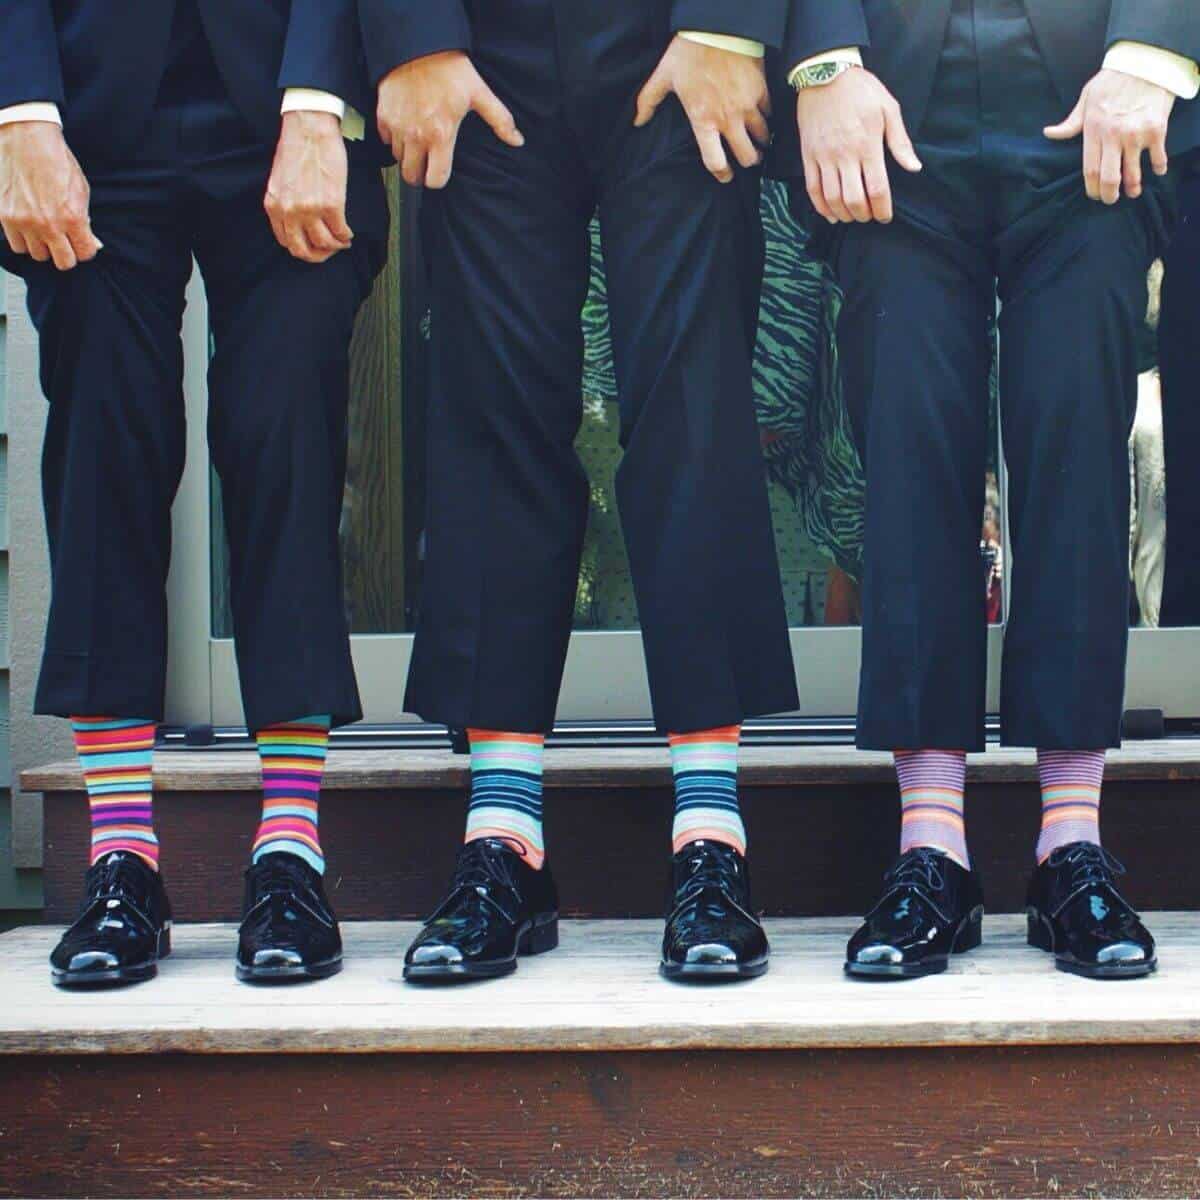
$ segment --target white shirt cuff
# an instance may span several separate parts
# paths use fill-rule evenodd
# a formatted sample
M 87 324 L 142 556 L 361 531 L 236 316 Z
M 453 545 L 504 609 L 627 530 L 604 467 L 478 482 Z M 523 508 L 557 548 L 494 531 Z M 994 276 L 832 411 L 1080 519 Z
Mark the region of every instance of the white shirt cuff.
M 63 122 L 57 105 L 52 102 L 29 102 L 0 108 L 0 126 L 20 122 L 46 122 L 62 126 Z
M 856 46 L 827 50 L 795 65 L 788 77 L 789 83 L 794 85 L 796 77 L 800 71 L 818 65 L 844 63 L 860 67 L 864 65 L 860 49 Z
M 365 135 L 365 121 L 361 114 L 339 97 L 331 93 L 315 89 L 293 87 L 285 90 L 281 108 L 282 113 L 297 111 L 326 112 L 338 117 L 341 122 L 343 135 L 348 141 L 362 141 Z
M 1104 61 L 1104 68 L 1120 71 L 1157 85 L 1186 100 L 1195 99 L 1200 92 L 1200 66 L 1189 58 L 1164 48 L 1140 42 L 1126 40 L 1116 42 L 1108 51 Z
M 712 47 L 737 53 L 756 58 L 764 58 L 765 48 L 762 42 L 735 36 L 694 31 L 680 31 L 680 36 L 688 40 Z

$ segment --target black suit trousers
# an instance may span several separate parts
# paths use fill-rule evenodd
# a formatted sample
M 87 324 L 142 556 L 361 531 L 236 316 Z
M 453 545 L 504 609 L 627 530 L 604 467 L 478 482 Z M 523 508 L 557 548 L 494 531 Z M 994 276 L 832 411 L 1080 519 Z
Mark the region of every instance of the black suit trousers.
M 539 732 L 553 724 L 570 632 L 590 491 L 573 444 L 582 418 L 580 313 L 589 281 L 589 221 L 599 209 L 620 401 L 618 500 L 642 626 L 654 713 L 659 727 L 687 731 L 737 723 L 747 716 L 796 708 L 795 684 L 751 389 L 751 367 L 763 258 L 757 175 L 746 172 L 724 187 L 705 172 L 682 108 L 670 101 L 646 128 L 633 128 L 634 99 L 668 40 L 631 35 L 621 53 L 598 38 L 585 42 L 557 22 L 568 10 L 547 0 L 513 0 L 475 30 L 475 62 L 515 113 L 528 144 L 507 148 L 475 117 L 463 125 L 450 186 L 424 197 L 423 228 L 433 296 L 427 569 L 406 706 L 433 722 Z M 608 57 L 592 63 L 590 45 Z
M 358 234 L 353 247 L 320 267 L 298 262 L 277 245 L 261 206 L 274 147 L 262 145 L 227 100 L 211 99 L 158 108 L 138 154 L 116 162 L 83 162 L 90 179 L 92 221 L 104 248 L 95 260 L 64 274 L 3 249 L 0 263 L 26 277 L 30 312 L 40 334 L 41 377 L 50 404 L 42 469 L 52 568 L 52 600 L 36 704 L 39 714 L 163 718 L 167 640 L 166 584 L 171 548 L 170 511 L 184 465 L 185 433 L 180 332 L 185 290 L 195 256 L 207 287 L 213 351 L 209 369 L 209 442 L 221 483 L 231 556 L 232 607 L 246 720 L 251 729 L 313 713 L 329 713 L 338 724 L 361 716 L 350 657 L 337 532 L 345 472 L 349 344 L 354 316 L 369 290 L 386 242 L 386 204 L 377 170 L 355 170 L 348 218 Z

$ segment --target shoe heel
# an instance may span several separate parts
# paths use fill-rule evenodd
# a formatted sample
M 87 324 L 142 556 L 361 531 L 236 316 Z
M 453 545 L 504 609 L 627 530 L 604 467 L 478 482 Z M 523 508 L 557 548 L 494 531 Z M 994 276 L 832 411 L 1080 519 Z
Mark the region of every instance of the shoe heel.
M 1027 913 L 1027 941 L 1030 946 L 1049 952 L 1054 950 L 1051 935 L 1045 924 L 1035 910 L 1029 909 Z
M 171 930 L 168 925 L 161 930 L 158 939 L 157 958 L 160 960 L 169 956 L 172 948 L 171 943 Z
M 982 942 L 982 927 L 984 910 L 980 908 L 971 913 L 960 930 L 955 942 L 953 953 L 958 954 L 965 953 L 979 947 Z
M 518 953 L 524 955 L 537 955 L 551 950 L 557 947 L 559 943 L 558 918 L 556 917 L 549 921 L 528 930 L 522 938 L 518 948 Z

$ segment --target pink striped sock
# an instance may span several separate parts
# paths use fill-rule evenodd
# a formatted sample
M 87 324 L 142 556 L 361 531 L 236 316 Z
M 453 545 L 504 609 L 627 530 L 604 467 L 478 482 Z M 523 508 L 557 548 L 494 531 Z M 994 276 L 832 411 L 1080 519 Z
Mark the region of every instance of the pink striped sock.
M 919 847 L 931 847 L 942 851 L 966 869 L 971 869 L 965 835 L 964 806 L 966 755 L 961 751 L 921 750 L 917 751 L 896 751 L 894 755 L 901 796 L 902 813 L 900 853 Z
M 1056 850 L 1069 844 L 1082 841 L 1100 844 L 1099 811 L 1106 756 L 1105 751 L 1054 751 L 1038 750 L 1038 763 L 1042 802 L 1042 823 L 1036 849 L 1037 862 L 1042 863 Z

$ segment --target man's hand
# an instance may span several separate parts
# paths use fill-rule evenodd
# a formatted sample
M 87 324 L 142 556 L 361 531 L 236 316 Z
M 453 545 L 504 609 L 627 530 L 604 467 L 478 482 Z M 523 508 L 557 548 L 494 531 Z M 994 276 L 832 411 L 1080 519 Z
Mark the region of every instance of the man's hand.
M 461 51 L 447 51 L 417 59 L 393 70 L 380 83 L 377 116 L 380 137 L 390 146 L 408 185 L 444 189 L 451 177 L 455 147 L 462 122 L 471 111 L 479 114 L 503 143 L 518 149 L 525 141 L 512 114 L 480 76 L 469 57 Z
M 81 167 L 68 147 L 60 127 L 52 122 L 15 122 L 0 127 L 0 226 L 11 249 L 41 262 L 52 260 L 56 268 L 64 272 L 93 259 L 103 246 L 92 231 L 89 213 L 90 188 Z
M 808 194 L 816 211 L 830 222 L 891 222 L 894 212 L 884 148 L 885 144 L 897 162 L 907 171 L 918 172 L 923 168 L 906 129 L 898 102 L 874 74 L 857 67 L 847 70 L 830 83 L 800 90 L 797 99 L 797 114 Z
M 735 177 L 725 151 L 726 144 L 743 167 L 752 168 L 762 160 L 760 148 L 769 144 L 770 101 L 762 59 L 736 52 L 712 47 L 676 36 L 637 99 L 636 127 L 644 126 L 652 119 L 659 106 L 672 92 L 678 97 L 691 124 L 706 169 L 723 184 Z
M 264 203 L 276 240 L 296 258 L 314 264 L 323 263 L 350 246 L 354 234 L 346 222 L 348 157 L 339 119 L 331 113 L 298 111 L 285 113 Z
M 1148 149 L 1152 168 L 1157 175 L 1166 175 L 1169 166 L 1166 142 L 1169 122 L 1176 97 L 1165 88 L 1113 69 L 1102 69 L 1085 87 L 1076 107 L 1062 124 L 1045 128 L 1045 136 L 1054 140 L 1070 140 L 1084 134 L 1083 167 L 1087 196 L 1111 206 L 1119 200 L 1123 184 L 1125 195 L 1135 199 L 1143 193 L 1141 158 Z

